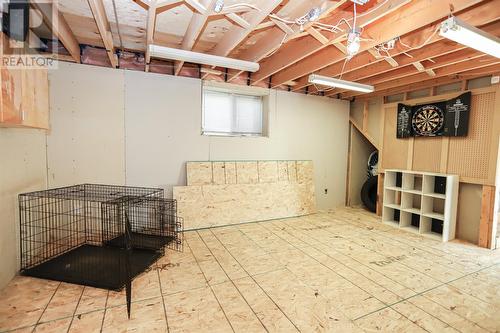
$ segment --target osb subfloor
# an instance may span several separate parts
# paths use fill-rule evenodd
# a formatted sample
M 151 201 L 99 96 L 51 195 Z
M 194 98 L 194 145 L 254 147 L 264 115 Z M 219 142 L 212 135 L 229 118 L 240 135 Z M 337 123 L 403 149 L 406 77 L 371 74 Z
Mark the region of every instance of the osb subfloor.
M 332 213 L 325 213 L 299 218 L 272 221 L 188 232 L 183 253 L 168 252 L 153 269 L 136 279 L 133 284 L 132 318 L 127 321 L 124 294 L 79 286 L 18 276 L 0 294 L 0 331 L 37 332 L 303 332 L 500 332 L 500 253 L 457 243 L 444 244 L 380 224 L 375 216 L 356 209 L 342 209 Z

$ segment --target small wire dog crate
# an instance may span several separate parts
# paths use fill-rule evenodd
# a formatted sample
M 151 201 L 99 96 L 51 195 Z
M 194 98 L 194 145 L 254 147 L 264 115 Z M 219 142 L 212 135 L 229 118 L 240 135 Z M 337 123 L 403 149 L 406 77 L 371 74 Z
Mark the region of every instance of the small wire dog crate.
M 19 195 L 21 244 L 21 271 L 25 275 L 113 290 L 119 290 L 126 286 L 128 310 L 130 315 L 131 280 L 150 267 L 164 252 L 165 247 L 182 251 L 182 220 L 177 217 L 176 201 L 164 198 L 163 189 L 107 185 L 83 184 L 78 185 L 23 194 Z

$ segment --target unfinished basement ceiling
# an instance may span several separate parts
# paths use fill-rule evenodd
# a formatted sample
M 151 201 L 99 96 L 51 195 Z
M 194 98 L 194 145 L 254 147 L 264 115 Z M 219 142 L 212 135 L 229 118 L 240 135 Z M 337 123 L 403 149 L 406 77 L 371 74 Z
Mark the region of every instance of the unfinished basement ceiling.
M 312 85 L 308 81 L 308 75 L 312 73 L 374 85 L 378 95 L 397 89 L 421 88 L 438 83 L 448 83 L 500 72 L 500 60 L 442 38 L 437 32 L 440 24 L 450 13 L 450 8 L 457 17 L 496 36 L 500 36 L 500 6 L 498 0 L 452 0 L 448 1 L 398 0 L 370 0 L 364 5 L 356 5 L 356 26 L 361 28 L 361 50 L 349 60 L 346 52 L 347 34 L 354 20 L 354 3 L 348 0 L 331 1 L 327 0 L 224 0 L 226 11 L 239 5 L 239 10 L 229 15 L 213 12 L 214 0 L 157 0 L 156 20 L 150 40 L 152 44 L 251 61 L 260 63 L 261 69 L 253 74 L 215 67 L 216 73 L 206 73 L 214 68 L 163 60 L 152 59 L 151 66 L 162 66 L 162 73 L 281 89 L 347 99 L 355 98 L 361 94 Z M 59 8 L 78 44 L 123 51 L 135 53 L 134 64 L 127 63 L 132 56 L 122 54 L 119 68 L 150 70 L 144 60 L 148 37 L 148 10 L 156 0 L 60 0 Z M 90 5 L 102 1 L 112 37 L 113 45 L 105 45 Z M 94 50 L 87 53 L 82 62 L 111 66 L 105 51 Z M 316 22 L 292 23 L 316 7 L 323 9 L 319 18 Z M 207 11 L 202 13 L 197 4 L 205 4 Z

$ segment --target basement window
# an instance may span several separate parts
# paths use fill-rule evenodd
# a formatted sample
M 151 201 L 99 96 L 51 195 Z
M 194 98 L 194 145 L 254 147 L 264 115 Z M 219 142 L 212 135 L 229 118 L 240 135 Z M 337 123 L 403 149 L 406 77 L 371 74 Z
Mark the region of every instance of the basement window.
M 209 89 L 203 89 L 203 108 L 202 135 L 225 136 L 263 136 L 263 124 L 264 120 L 263 113 L 263 96 L 256 96 Z

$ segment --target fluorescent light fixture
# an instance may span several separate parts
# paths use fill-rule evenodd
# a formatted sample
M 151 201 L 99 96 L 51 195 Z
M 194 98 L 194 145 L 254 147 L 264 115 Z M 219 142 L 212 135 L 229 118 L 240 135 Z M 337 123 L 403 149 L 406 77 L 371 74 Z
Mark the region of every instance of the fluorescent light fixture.
M 495 57 L 500 58 L 500 38 L 496 37 L 468 24 L 453 16 L 442 22 L 440 29 L 440 35 L 451 40 Z
M 370 85 L 367 85 L 354 82 L 336 79 L 328 77 L 315 74 L 311 74 L 309 77 L 309 83 L 338 88 L 342 88 L 348 90 L 358 91 L 360 92 L 369 93 L 374 91 L 374 87 Z
M 255 72 L 259 70 L 261 66 L 257 63 L 230 58 L 218 56 L 195 52 L 172 48 L 155 45 L 150 45 L 149 48 L 151 56 L 157 58 L 181 61 L 227 68 L 251 72 Z

